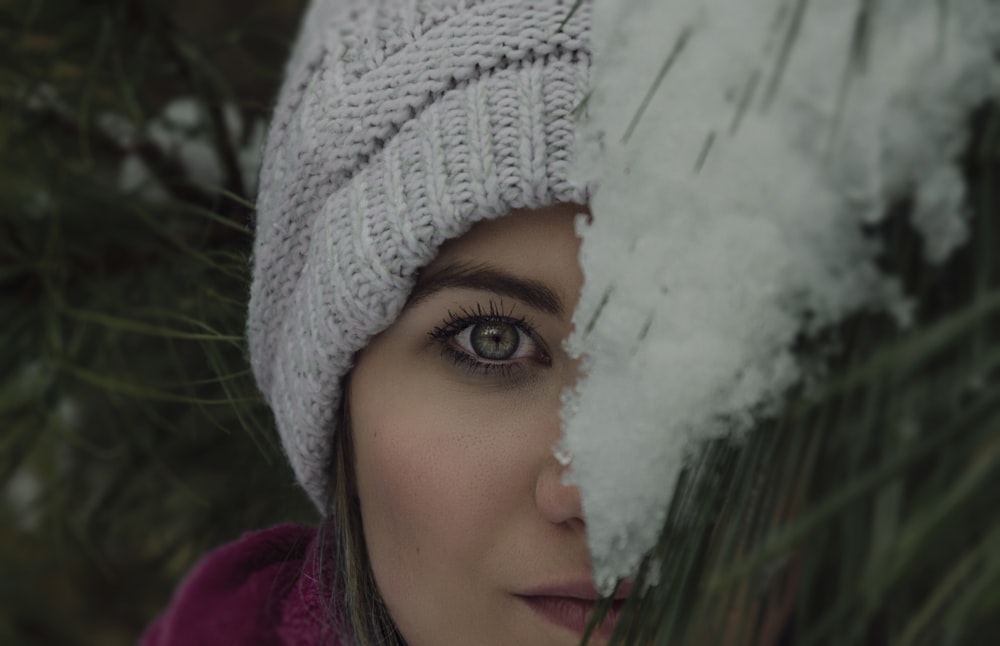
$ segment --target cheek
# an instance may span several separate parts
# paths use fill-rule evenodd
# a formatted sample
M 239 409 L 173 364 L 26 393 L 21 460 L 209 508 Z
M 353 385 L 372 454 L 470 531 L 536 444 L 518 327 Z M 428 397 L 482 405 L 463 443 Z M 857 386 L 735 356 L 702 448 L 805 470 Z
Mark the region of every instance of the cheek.
M 521 415 L 494 409 L 498 403 L 475 397 L 433 379 L 379 379 L 378 393 L 391 393 L 390 397 L 367 397 L 362 373 L 356 399 L 352 398 L 352 419 L 356 453 L 358 484 L 367 543 L 375 575 L 385 600 L 393 607 L 393 599 L 406 599 L 433 581 L 446 588 L 451 580 L 470 576 L 489 566 L 493 547 L 522 506 L 530 502 L 532 489 L 531 466 L 521 434 L 527 432 Z
M 439 394 L 434 398 L 421 394 L 419 387 L 408 393 L 396 391 L 391 401 L 384 401 L 358 416 L 354 427 L 359 487 L 366 523 L 376 531 L 384 528 L 392 540 L 409 543 L 419 550 L 421 541 L 434 537 L 449 541 L 458 536 L 460 527 L 485 522 L 496 513 L 506 487 L 498 488 L 502 481 L 512 479 L 514 470 L 501 468 L 502 463 L 511 466 L 510 448 L 497 439 L 485 420 L 464 414 Z

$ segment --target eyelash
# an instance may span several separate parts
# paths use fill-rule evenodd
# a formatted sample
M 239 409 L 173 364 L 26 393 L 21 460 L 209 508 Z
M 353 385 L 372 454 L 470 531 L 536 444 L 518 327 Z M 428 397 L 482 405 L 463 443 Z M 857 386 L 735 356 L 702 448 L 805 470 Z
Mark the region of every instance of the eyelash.
M 527 336 L 536 347 L 536 356 L 531 359 L 544 365 L 550 364 L 551 360 L 547 350 L 539 338 L 533 324 L 524 317 L 514 317 L 512 308 L 505 312 L 502 302 L 498 305 L 491 300 L 486 311 L 481 304 L 472 310 L 462 307 L 457 313 L 449 310 L 447 320 L 430 332 L 430 336 L 441 345 L 441 352 L 457 365 L 472 372 L 488 376 L 510 377 L 516 370 L 522 369 L 521 361 L 508 361 L 500 362 L 483 360 L 455 346 L 452 340 L 467 328 L 483 323 L 504 323 L 514 325 L 522 335 Z

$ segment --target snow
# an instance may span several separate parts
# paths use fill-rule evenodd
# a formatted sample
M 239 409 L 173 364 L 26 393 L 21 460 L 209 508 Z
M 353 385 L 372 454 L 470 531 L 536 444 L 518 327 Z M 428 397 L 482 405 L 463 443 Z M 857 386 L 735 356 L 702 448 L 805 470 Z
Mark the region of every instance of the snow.
M 213 140 L 205 109 L 196 97 L 182 96 L 169 101 L 157 116 L 149 121 L 144 130 L 144 136 L 169 158 L 177 160 L 188 180 L 211 191 L 222 189 L 223 170 L 216 144 Z M 237 146 L 235 151 L 243 184 L 249 195 L 254 194 L 266 127 L 263 119 L 259 118 L 253 122 L 245 136 L 242 115 L 235 104 L 225 104 L 222 108 L 224 121 L 229 139 Z M 129 154 L 123 158 L 118 174 L 118 188 L 127 193 L 136 193 L 153 203 L 161 203 L 168 199 L 168 193 L 159 183 L 138 154 Z M 136 137 L 130 129 L 130 122 L 118 115 L 107 113 L 100 116 L 98 123 L 108 135 L 128 145 L 133 145 Z
M 988 0 L 897 0 L 805 3 L 794 0 L 595 0 L 594 15 L 595 71 L 577 158 L 578 180 L 596 182 L 592 221 L 579 220 L 585 281 L 567 348 L 584 359 L 584 377 L 564 398 L 564 436 L 556 454 L 571 464 L 566 479 L 581 488 L 596 585 L 607 591 L 617 577 L 631 575 L 658 537 L 677 476 L 696 447 L 707 438 L 744 434 L 760 415 L 779 409 L 784 394 L 814 370 L 791 352 L 795 336 L 827 326 L 861 309 L 887 311 L 905 327 L 912 306 L 896 278 L 882 273 L 874 262 L 880 248 L 861 228 L 883 218 L 889 206 L 908 196 L 913 200 L 911 224 L 923 237 L 927 262 L 942 262 L 968 238 L 968 213 L 956 157 L 965 145 L 968 112 L 989 97 L 1000 97 L 1000 77 L 989 46 L 1000 34 L 1000 8 Z M 662 80 L 634 128 L 629 125 L 662 69 Z
M 34 532 L 39 528 L 41 517 L 39 507 L 42 491 L 42 483 L 38 475 L 27 467 L 20 467 L 7 481 L 3 494 L 4 501 L 11 512 L 19 529 L 26 532 Z

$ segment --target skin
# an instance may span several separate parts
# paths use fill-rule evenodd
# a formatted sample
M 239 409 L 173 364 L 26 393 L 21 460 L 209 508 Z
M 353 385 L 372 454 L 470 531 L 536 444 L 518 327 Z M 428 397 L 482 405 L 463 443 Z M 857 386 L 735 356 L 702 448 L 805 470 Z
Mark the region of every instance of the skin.
M 546 285 L 562 304 L 558 314 L 493 289 L 448 285 L 410 302 L 394 324 L 372 340 L 357 359 L 348 390 L 364 534 L 377 585 L 400 631 L 411 646 L 487 644 L 560 645 L 579 644 L 579 635 L 538 613 L 519 596 L 540 586 L 590 580 L 591 567 L 578 489 L 562 484 L 563 469 L 552 453 L 560 435 L 560 393 L 577 379 L 578 364 L 560 346 L 572 328 L 571 317 L 582 283 L 573 217 L 587 209 L 577 205 L 559 205 L 533 211 L 516 211 L 503 218 L 478 224 L 463 236 L 444 245 L 437 259 L 423 271 L 416 293 L 456 262 L 490 267 Z M 461 335 L 434 338 L 433 331 L 451 321 L 450 334 L 464 323 L 452 321 L 466 312 L 492 311 L 530 324 L 537 343 L 521 333 L 518 351 L 499 369 L 478 370 L 467 360 L 456 363 L 453 353 L 474 349 Z M 509 335 L 514 328 L 500 326 Z

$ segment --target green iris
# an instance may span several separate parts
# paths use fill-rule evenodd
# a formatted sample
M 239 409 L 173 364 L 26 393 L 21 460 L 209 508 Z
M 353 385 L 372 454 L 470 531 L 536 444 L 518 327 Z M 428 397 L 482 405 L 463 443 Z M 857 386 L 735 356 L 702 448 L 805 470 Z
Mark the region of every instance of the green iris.
M 476 324 L 470 332 L 470 341 L 472 349 L 482 358 L 497 361 L 509 359 L 515 354 L 519 346 L 519 335 L 517 329 L 509 323 L 495 322 Z

